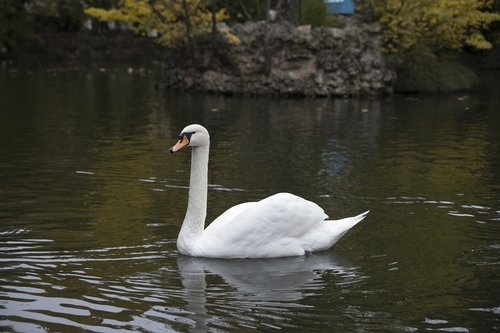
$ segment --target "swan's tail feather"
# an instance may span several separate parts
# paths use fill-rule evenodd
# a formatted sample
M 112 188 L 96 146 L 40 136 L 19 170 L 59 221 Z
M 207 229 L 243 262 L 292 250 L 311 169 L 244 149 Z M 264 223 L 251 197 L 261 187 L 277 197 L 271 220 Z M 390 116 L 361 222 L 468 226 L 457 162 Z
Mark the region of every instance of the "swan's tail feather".
M 371 210 L 368 210 L 354 217 L 351 218 L 356 221 L 354 225 L 358 223 L 364 219 L 370 211 Z
M 325 250 L 332 246 L 346 233 L 353 227 L 364 219 L 369 212 L 369 210 L 356 216 L 337 220 L 326 220 L 321 223 L 319 227 L 312 230 L 302 237 L 303 244 L 306 250 L 311 252 Z
M 346 232 L 364 219 L 369 212 L 370 211 L 365 212 L 353 217 L 343 218 L 345 219 L 326 221 L 330 222 L 332 227 L 337 230 L 337 232 L 342 234 Z

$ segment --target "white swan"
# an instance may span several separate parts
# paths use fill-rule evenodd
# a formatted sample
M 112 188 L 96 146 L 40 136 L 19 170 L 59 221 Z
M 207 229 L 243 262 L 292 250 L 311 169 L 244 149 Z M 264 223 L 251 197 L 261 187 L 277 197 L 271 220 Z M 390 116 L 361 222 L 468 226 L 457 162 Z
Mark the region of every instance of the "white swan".
M 202 125 L 194 124 L 184 128 L 178 137 L 178 141 L 169 151 L 174 153 L 187 146 L 192 146 L 192 154 L 188 208 L 177 241 L 178 252 L 189 256 L 219 258 L 256 258 L 298 256 L 308 253 L 328 249 L 350 229 L 364 218 L 368 211 L 357 216 L 336 220 L 324 220 L 328 217 L 320 207 L 314 203 L 289 193 L 279 193 L 257 202 L 250 202 L 237 205 L 227 210 L 204 229 L 207 201 L 209 146 L 210 140 L 208 131 Z

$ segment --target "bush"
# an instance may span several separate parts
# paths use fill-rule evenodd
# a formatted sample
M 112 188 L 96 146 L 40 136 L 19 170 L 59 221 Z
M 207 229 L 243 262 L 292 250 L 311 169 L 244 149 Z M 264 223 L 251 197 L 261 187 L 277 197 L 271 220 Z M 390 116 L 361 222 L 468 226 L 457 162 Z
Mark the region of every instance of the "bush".
M 447 55 L 438 55 L 432 51 L 428 46 L 416 45 L 406 52 L 400 55 L 398 63 L 396 67 L 397 77 L 394 86 L 395 91 L 404 92 L 445 92 L 470 89 L 478 83 L 478 78 L 474 72 L 463 65 L 457 59 Z
M 308 0 L 306 1 L 302 1 L 301 10 L 301 24 L 307 25 L 318 26 L 322 26 L 327 25 L 328 21 L 328 15 L 326 11 L 326 5 L 324 0 Z

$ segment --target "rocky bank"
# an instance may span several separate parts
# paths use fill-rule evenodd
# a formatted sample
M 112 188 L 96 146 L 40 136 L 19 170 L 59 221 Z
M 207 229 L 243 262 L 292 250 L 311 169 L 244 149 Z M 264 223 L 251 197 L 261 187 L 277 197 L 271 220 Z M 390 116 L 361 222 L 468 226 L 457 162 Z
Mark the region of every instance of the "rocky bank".
M 361 22 L 352 22 L 341 28 L 329 27 L 293 26 L 285 22 L 266 25 L 266 22 L 248 22 L 230 27 L 230 31 L 241 40 L 239 45 L 225 43 L 214 46 L 207 42 L 198 44 L 194 49 L 189 50 L 191 57 L 178 50 L 169 50 L 166 55 L 166 66 L 161 83 L 163 87 L 231 94 L 286 95 L 327 96 L 372 95 L 391 92 L 396 73 L 387 64 L 382 54 L 378 28 Z

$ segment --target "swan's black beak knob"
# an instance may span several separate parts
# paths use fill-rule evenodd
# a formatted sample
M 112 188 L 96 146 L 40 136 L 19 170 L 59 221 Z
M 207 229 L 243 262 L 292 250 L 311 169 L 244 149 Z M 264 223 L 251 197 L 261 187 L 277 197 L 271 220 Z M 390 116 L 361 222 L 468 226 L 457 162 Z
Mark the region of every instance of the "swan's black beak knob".
M 191 135 L 193 133 L 190 133 L 189 137 L 187 135 L 182 133 L 183 134 L 179 135 L 179 139 L 177 143 L 170 149 L 170 153 L 174 153 L 189 145 L 190 141 L 189 138 Z

